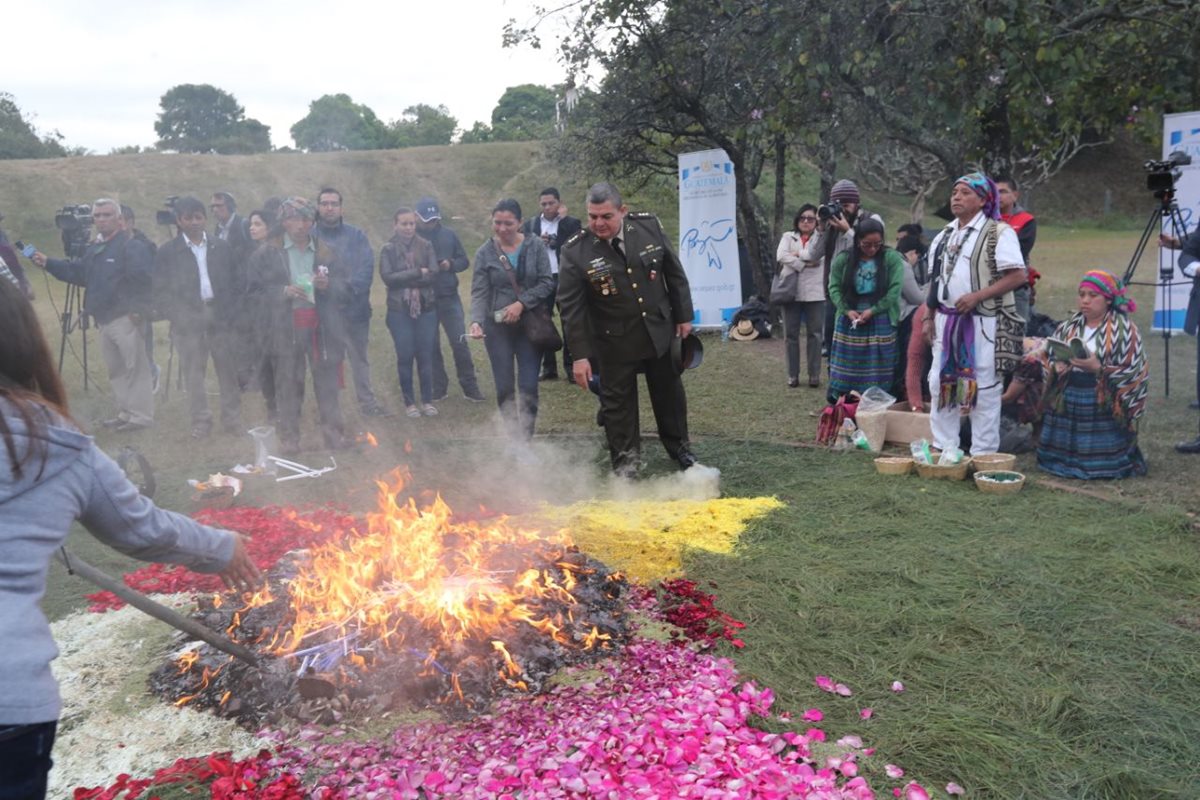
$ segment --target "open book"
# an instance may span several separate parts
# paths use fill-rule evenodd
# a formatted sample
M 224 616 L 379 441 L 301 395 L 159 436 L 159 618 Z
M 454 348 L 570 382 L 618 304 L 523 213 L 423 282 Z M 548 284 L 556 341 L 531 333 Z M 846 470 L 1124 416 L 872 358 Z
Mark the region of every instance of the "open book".
M 1083 340 L 1078 337 L 1073 337 L 1068 342 L 1050 336 L 1046 341 L 1048 350 L 1055 360 L 1067 362 L 1073 358 L 1086 359 L 1089 353 Z

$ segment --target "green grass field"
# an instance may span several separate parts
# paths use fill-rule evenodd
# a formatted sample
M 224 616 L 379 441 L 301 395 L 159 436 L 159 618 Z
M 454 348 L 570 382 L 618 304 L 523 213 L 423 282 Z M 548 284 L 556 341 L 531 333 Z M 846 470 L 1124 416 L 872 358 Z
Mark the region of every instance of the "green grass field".
M 1147 330 L 1153 298 L 1139 287 L 1137 320 L 1145 334 L 1153 384 L 1140 439 L 1151 468 L 1147 478 L 1092 484 L 1041 481 L 1029 455 L 1019 460 L 1031 483 L 1013 498 L 987 498 L 968 485 L 876 476 L 868 457 L 811 448 L 824 390 L 786 389 L 782 341 L 725 342 L 708 335 L 704 365 L 686 376 L 692 434 L 702 462 L 721 468 L 726 495 L 778 495 L 788 506 L 753 525 L 732 558 L 696 552 L 686 562 L 690 577 L 715 584 L 722 609 L 747 622 L 745 650 L 732 654 L 743 673 L 774 688 L 784 709 L 823 708 L 831 731 L 855 731 L 928 787 L 958 781 L 973 798 L 1200 798 L 1200 720 L 1194 712 L 1200 655 L 1200 549 L 1192 519 L 1200 504 L 1193 477 L 1200 462 L 1172 451 L 1173 442 L 1196 435 L 1194 339 L 1179 336 L 1167 342 Z M 516 484 L 506 468 L 510 457 L 493 423 L 493 405 L 470 405 L 453 389 L 438 418 L 359 421 L 352 397 L 342 396 L 348 421 L 379 436 L 381 448 L 339 459 L 339 470 L 316 481 L 250 482 L 244 504 L 334 502 L 362 511 L 375 504 L 374 478 L 400 462 L 411 464 L 418 489 L 440 489 L 452 503 L 516 508 L 537 497 L 566 501 L 584 496 L 606 471 L 606 456 L 591 396 L 561 381 L 542 384 L 538 444 L 554 454 L 541 481 Z M 439 194 L 470 252 L 481 242 L 490 200 L 507 193 L 529 200 L 546 178 L 531 145 L 498 145 L 452 157 L 440 149 L 328 156 L 170 157 L 173 170 L 209 191 L 234 176 L 233 191 L 333 182 L 347 194 L 347 219 L 367 226 L 378 246 L 389 216 L 363 220 L 356 208 L 387 208 L 427 190 Z M 165 155 L 86 159 L 110 175 L 88 176 L 72 160 L 0 165 L 0 177 L 35 200 L 6 210 L 6 229 L 33 242 L 50 239 L 46 221 L 57 205 L 106 193 L 121 174 L 137 187 L 139 208 L 151 208 L 161 195 L 178 193 L 164 174 Z M 97 431 L 97 443 L 113 454 L 125 442 L 138 444 L 154 463 L 164 507 L 190 510 L 187 481 L 253 458 L 251 440 L 217 436 L 198 444 L 189 438 L 184 396 L 173 388 L 152 432 L 128 435 Z M 1033 259 L 1044 277 L 1037 307 L 1056 318 L 1070 311 L 1079 274 L 1094 266 L 1122 272 L 1138 231 L 1044 226 Z M 68 354 L 65 371 L 75 415 L 85 424 L 111 413 L 103 367 L 93 350 L 91 393 L 82 394 L 80 365 Z M 376 390 L 392 409 L 401 408 L 392 347 L 381 319 L 382 293 L 377 285 L 371 346 Z M 53 619 L 80 608 L 89 587 L 54 567 L 44 608 Z M 76 531 L 69 546 L 97 565 L 116 573 L 134 566 Z M 61 302 L 64 287 L 36 276 L 38 308 L 58 343 L 52 301 Z M 813 675 L 826 673 L 856 689 L 854 698 L 840 699 L 815 689 Z M 651 475 L 672 469 L 652 438 L 645 446 Z M 473 346 L 484 392 L 491 395 L 491 380 L 482 346 Z M 246 425 L 264 420 L 260 398 L 245 397 Z M 306 406 L 307 445 L 315 446 L 311 396 Z M 1170 396 L 1163 380 L 1165 346 L 1172 356 Z M 166 362 L 165 325 L 159 324 L 159 362 Z M 886 688 L 898 677 L 909 689 L 896 696 Z M 317 465 L 326 455 L 312 450 L 300 460 Z M 876 709 L 871 721 L 858 721 L 863 705 Z M 1148 256 L 1138 277 L 1156 270 Z

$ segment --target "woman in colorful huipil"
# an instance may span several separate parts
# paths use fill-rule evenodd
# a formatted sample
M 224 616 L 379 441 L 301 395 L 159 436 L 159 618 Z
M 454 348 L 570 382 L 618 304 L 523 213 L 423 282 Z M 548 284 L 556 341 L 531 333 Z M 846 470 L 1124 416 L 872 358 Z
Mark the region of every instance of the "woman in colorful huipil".
M 1047 359 L 1043 426 L 1037 453 L 1038 468 L 1059 476 L 1083 479 L 1121 478 L 1146 474 L 1146 462 L 1137 444 L 1137 422 L 1146 408 L 1148 371 L 1138 328 L 1127 314 L 1137 308 L 1121 281 L 1103 270 L 1092 270 L 1085 274 L 1078 287 L 1078 312 L 1057 327 L 1054 338 L 1066 343 L 1079 338 L 1087 349 L 1087 357 L 1064 361 L 1051 356 Z
M 892 392 L 898 362 L 897 329 L 900 319 L 900 297 L 904 279 L 905 263 L 896 251 L 883 244 L 883 224 L 869 217 L 857 223 L 854 248 L 837 255 L 831 266 L 829 280 L 829 297 L 837 311 L 830 357 L 830 375 L 828 395 L 831 403 L 850 391 L 862 392 L 874 385 Z

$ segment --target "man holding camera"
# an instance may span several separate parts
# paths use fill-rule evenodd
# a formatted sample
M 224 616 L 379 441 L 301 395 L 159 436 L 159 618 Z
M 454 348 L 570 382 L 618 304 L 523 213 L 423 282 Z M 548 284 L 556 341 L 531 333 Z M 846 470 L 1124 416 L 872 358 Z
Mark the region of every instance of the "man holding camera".
M 824 284 L 826 288 L 826 301 L 823 355 L 828 355 L 829 346 L 832 341 L 837 312 L 828 295 L 829 270 L 834 258 L 840 253 L 853 249 L 855 244 L 855 224 L 862 219 L 871 218 L 883 224 L 881 217 L 862 208 L 859 189 L 853 181 L 843 179 L 836 182 L 830 190 L 829 203 L 818 208 L 818 230 L 825 234 Z
M 30 260 L 62 281 L 85 287 L 83 311 L 95 319 L 99 328 L 102 354 L 106 364 L 118 411 L 116 416 L 101 423 L 120 431 L 132 431 L 150 427 L 154 417 L 151 371 L 144 344 L 144 320 L 148 317 L 151 303 L 153 258 L 148 248 L 125 232 L 119 204 L 114 199 L 102 198 L 93 203 L 92 214 L 97 236 L 80 257 L 71 259 L 51 259 L 41 252 L 35 252 Z
M 212 430 L 212 415 L 208 407 L 205 379 L 210 355 L 214 366 L 219 387 L 221 423 L 225 432 L 236 435 L 242 432 L 240 417 L 240 391 L 237 381 L 237 343 L 234 339 L 239 328 L 245 285 L 244 275 L 236 268 L 231 248 L 225 241 L 206 235 L 207 217 L 203 203 L 195 197 L 181 197 L 174 204 L 178 235 L 159 249 L 156 256 L 154 292 L 156 310 L 170 321 L 173 341 L 179 352 L 188 395 L 193 439 L 206 438 Z
M 542 213 L 524 224 L 524 233 L 540 237 L 546 246 L 550 259 L 551 271 L 556 294 L 559 281 L 559 256 L 563 244 L 583 228 L 581 221 L 565 214 L 561 202 L 559 191 L 554 187 L 547 187 L 539 194 L 539 204 Z M 558 377 L 555 354 L 552 350 L 544 353 L 539 380 L 552 380 Z M 572 362 L 569 351 L 564 343 L 563 354 L 563 369 L 568 380 L 572 380 Z M 551 303 L 555 300 L 552 294 Z

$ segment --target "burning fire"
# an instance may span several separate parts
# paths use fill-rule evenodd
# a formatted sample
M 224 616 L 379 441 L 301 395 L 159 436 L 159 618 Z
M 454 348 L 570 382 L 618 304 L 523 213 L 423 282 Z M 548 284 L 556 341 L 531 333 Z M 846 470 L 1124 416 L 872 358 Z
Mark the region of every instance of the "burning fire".
M 363 528 L 308 553 L 285 587 L 266 587 L 238 608 L 210 600 L 209 611 L 220 614 L 229 635 L 290 666 L 285 673 L 300 678 L 300 692 L 313 691 L 312 677 L 328 691 L 339 685 L 383 684 L 401 674 L 403 664 L 410 665 L 413 684 L 438 685 L 436 699 L 472 707 L 500 686 L 525 691 L 537 687 L 556 668 L 583 654 L 611 650 L 625 633 L 618 601 L 624 579 L 573 548 L 561 531 L 548 534 L 522 527 L 501 516 L 485 521 L 458 519 L 440 496 L 421 508 L 414 499 L 398 500 L 410 477 L 399 468 L 378 483 L 380 510 L 366 515 Z M 171 673 L 187 676 L 186 692 L 175 692 L 177 705 L 196 700 L 201 706 L 225 708 L 238 693 L 229 669 L 217 679 L 221 665 L 192 651 L 173 663 Z

